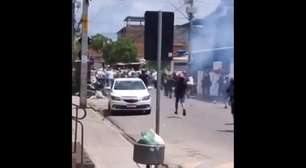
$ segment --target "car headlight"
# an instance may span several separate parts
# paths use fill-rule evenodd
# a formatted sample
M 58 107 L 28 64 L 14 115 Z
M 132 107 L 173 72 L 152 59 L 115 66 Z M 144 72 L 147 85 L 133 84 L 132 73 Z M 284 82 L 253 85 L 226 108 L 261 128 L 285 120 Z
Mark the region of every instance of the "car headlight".
M 143 97 L 142 100 L 149 100 L 150 99 L 150 95 Z
M 120 101 L 121 99 L 121 98 L 117 96 L 113 96 L 112 94 L 111 99 L 114 100 Z

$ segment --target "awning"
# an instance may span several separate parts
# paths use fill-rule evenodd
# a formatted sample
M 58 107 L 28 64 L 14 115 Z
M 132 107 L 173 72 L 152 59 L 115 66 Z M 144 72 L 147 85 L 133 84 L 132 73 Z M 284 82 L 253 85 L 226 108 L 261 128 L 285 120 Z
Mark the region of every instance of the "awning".
M 188 56 L 184 56 L 180 57 L 173 57 L 173 62 L 176 63 L 188 63 Z

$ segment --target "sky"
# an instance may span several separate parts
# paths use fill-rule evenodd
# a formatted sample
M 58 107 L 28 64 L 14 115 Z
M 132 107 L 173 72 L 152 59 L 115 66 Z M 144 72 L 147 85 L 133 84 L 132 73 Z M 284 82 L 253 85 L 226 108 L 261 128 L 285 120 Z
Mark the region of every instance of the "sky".
M 89 7 L 89 35 L 92 35 L 96 33 L 100 33 L 104 35 L 113 39 L 116 39 L 116 34 L 121 28 L 125 26 L 123 19 L 128 16 L 144 16 L 145 11 L 150 10 L 156 11 L 160 10 L 165 11 L 171 11 L 175 13 L 175 25 L 185 24 L 188 20 L 182 15 L 186 15 L 186 5 L 184 4 L 184 0 L 91 0 Z M 194 7 L 196 7 L 195 18 L 204 18 L 216 9 L 220 2 L 220 0 L 194 0 Z M 76 19 L 79 20 L 80 19 L 82 7 L 76 10 Z M 83 0 L 76 0 L 81 2 Z

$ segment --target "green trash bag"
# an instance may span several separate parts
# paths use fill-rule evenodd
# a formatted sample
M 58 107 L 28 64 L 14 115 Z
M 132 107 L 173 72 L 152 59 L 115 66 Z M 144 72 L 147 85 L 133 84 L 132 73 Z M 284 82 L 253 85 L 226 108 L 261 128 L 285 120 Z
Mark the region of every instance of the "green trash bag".
M 151 129 L 152 130 L 142 132 L 141 135 L 142 136 L 138 142 L 138 143 L 142 144 L 146 144 L 153 145 L 158 143 L 155 141 L 155 132 Z

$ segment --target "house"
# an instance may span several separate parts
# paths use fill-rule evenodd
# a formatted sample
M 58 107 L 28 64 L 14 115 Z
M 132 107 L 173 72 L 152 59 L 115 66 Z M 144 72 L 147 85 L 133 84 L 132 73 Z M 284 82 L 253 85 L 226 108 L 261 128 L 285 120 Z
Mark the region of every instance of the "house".
M 143 59 L 144 57 L 144 17 L 129 16 L 124 19 L 127 25 L 117 32 L 118 39 L 122 38 L 126 38 L 131 39 L 137 50 L 137 58 L 139 59 Z
M 188 26 L 184 25 L 175 25 L 174 28 L 173 50 L 173 59 L 172 70 L 176 70 L 180 71 L 185 69 L 187 68 L 188 58 L 188 35 L 189 31 Z

